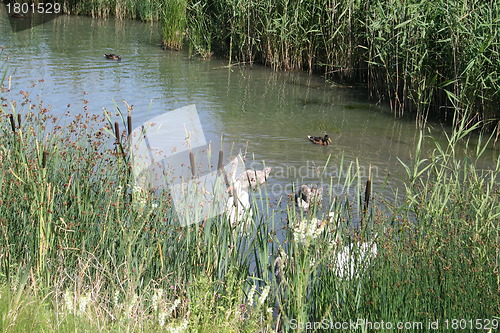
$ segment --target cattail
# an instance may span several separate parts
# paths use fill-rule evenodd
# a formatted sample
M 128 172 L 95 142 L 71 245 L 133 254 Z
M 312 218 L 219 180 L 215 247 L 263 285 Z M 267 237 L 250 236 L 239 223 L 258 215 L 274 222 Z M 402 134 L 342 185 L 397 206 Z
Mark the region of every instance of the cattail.
M 120 143 L 119 126 L 118 122 L 115 122 L 114 125 L 115 130 L 116 144 L 119 144 Z
M 371 164 L 369 167 L 369 175 L 366 184 L 365 196 L 364 201 L 364 211 L 365 213 L 368 208 L 370 199 L 371 191 Z
M 132 132 L 132 119 L 131 115 L 128 115 L 127 118 L 128 135 L 130 138 L 130 136 Z
M 11 124 L 11 128 L 13 132 L 14 134 L 16 130 L 15 129 L 15 124 L 14 119 L 12 114 L 7 115 L 9 116 L 10 122 Z
M 189 154 L 190 160 L 191 169 L 192 173 L 192 176 L 195 177 L 196 173 L 195 166 L 195 162 L 194 155 L 192 151 L 191 150 Z
M 42 168 L 44 169 L 46 168 L 46 164 L 48 152 L 44 151 L 42 157 Z
M 218 168 L 217 166 L 219 173 L 222 172 L 223 164 L 222 165 L 223 161 L 223 151 L 221 150 L 219 151 L 218 164 Z

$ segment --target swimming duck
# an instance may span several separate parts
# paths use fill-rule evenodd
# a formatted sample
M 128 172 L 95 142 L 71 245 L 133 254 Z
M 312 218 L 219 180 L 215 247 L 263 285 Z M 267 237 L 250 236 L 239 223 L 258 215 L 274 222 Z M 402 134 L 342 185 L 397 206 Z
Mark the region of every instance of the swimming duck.
M 311 190 L 308 186 L 304 184 L 300 188 L 295 195 L 295 199 L 296 205 L 300 208 L 304 209 L 306 211 L 313 205 L 321 205 L 322 201 L 322 194 L 323 188 L 317 188 L 313 187 Z
M 121 57 L 115 54 L 104 54 L 104 55 L 106 59 L 115 60 L 121 60 Z
M 271 167 L 267 167 L 262 170 L 247 170 L 239 175 L 238 177 L 238 181 L 242 182 L 242 187 L 245 188 L 251 187 L 250 188 L 254 189 L 258 186 L 256 185 L 261 185 L 265 183 L 267 180 L 271 171 Z
M 312 143 L 327 146 L 325 145 L 329 145 L 332 142 L 330 138 L 326 135 L 323 137 L 317 137 L 309 136 L 308 134 L 308 138 Z
M 15 13 L 10 16 L 13 18 L 28 18 L 28 16 L 24 14 L 19 13 Z

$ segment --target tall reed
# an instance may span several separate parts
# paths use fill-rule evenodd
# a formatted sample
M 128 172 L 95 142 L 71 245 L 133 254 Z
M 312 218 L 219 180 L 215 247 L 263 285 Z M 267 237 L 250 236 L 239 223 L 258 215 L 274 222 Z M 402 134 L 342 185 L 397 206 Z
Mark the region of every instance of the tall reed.
M 187 0 L 175 0 L 171 1 L 165 1 L 162 6 L 161 25 L 164 47 L 171 49 L 180 49 L 182 46 L 187 25 Z
M 246 63 L 261 62 L 275 69 L 288 70 L 303 70 L 324 74 L 326 78 L 337 82 L 366 84 L 372 96 L 389 101 L 395 117 L 401 117 L 413 111 L 418 125 L 425 125 L 429 117 L 452 121 L 455 113 L 477 122 L 498 117 L 500 83 L 497 70 L 500 66 L 499 38 L 500 10 L 498 2 L 493 0 L 461 1 L 450 3 L 445 1 L 411 0 L 400 1 L 388 0 L 372 3 L 349 0 L 331 0 L 324 2 L 313 0 L 295 2 L 287 0 L 254 2 L 250 1 L 230 0 L 215 3 L 183 0 L 84 1 L 64 0 L 65 12 L 99 17 L 136 18 L 143 20 L 159 20 L 165 48 L 179 49 L 187 45 L 193 54 L 209 57 L 213 54 L 228 58 L 230 63 Z M 481 122 L 494 130 L 496 123 Z
M 120 19 L 139 19 L 145 21 L 158 21 L 162 14 L 162 7 L 165 1 L 155 0 L 103 0 L 91 1 L 63 0 L 61 4 L 65 13 L 80 15 L 88 15 L 99 18 L 105 18 L 113 16 Z

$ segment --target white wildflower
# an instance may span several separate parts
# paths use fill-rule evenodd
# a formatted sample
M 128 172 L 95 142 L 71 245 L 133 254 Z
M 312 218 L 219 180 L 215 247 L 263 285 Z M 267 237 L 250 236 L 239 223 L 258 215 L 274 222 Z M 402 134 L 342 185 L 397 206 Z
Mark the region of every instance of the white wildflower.
M 135 294 L 134 294 L 127 308 L 126 309 L 125 315 L 126 317 L 130 317 L 133 309 L 136 304 L 138 296 Z
M 154 290 L 154 294 L 152 298 L 152 303 L 154 311 L 157 312 L 158 310 L 158 306 L 161 299 L 162 299 L 164 290 L 160 288 Z
M 114 292 L 113 301 L 114 306 L 117 306 L 118 304 L 119 297 L 120 293 L 119 290 L 117 290 Z
M 160 327 L 163 327 L 165 324 L 165 320 L 167 316 L 167 312 L 165 311 L 161 311 L 158 315 L 158 320 Z
M 63 297 L 64 299 L 65 305 L 69 312 L 69 313 L 73 313 L 74 309 L 73 304 L 73 298 L 69 290 L 66 290 Z
M 262 305 L 264 303 L 268 296 L 270 290 L 270 286 L 268 284 L 263 290 L 261 295 L 258 300 L 259 305 Z
M 253 304 L 255 291 L 256 291 L 256 285 L 253 285 L 249 292 L 248 297 L 248 305 L 250 308 Z
M 176 299 L 174 302 L 174 303 L 170 309 L 170 311 L 169 315 L 171 315 L 175 310 L 177 308 L 181 301 L 180 299 Z
M 180 324 L 179 326 L 172 326 L 168 327 L 168 331 L 174 333 L 178 333 L 185 332 L 187 329 L 189 321 L 186 319 L 184 319 Z
M 310 241 L 318 237 L 323 231 L 325 227 L 325 223 L 318 219 L 313 217 L 313 218 L 309 220 L 304 218 L 295 227 L 293 232 L 294 240 L 299 243 L 305 244 Z
M 311 268 L 315 266 L 314 265 L 316 264 L 316 259 L 315 258 L 311 258 L 310 261 L 310 266 Z
M 85 296 L 81 296 L 79 299 L 79 311 L 77 311 L 81 314 L 85 313 L 87 306 L 88 303 L 90 299 L 90 292 L 88 292 Z
M 163 327 L 165 324 L 166 319 L 171 317 L 176 308 L 178 307 L 181 302 L 181 300 L 180 299 L 176 299 L 171 307 L 168 311 L 162 310 L 158 315 L 158 320 L 160 327 Z

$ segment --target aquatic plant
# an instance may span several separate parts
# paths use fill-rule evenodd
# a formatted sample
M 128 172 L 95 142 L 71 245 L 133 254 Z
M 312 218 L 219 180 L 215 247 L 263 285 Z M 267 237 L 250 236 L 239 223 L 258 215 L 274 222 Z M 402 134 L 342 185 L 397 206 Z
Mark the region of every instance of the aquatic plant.
M 171 1 L 164 1 L 161 10 L 161 25 L 163 40 L 163 47 L 170 49 L 178 49 L 182 48 L 187 26 L 187 0 L 173 0 Z

